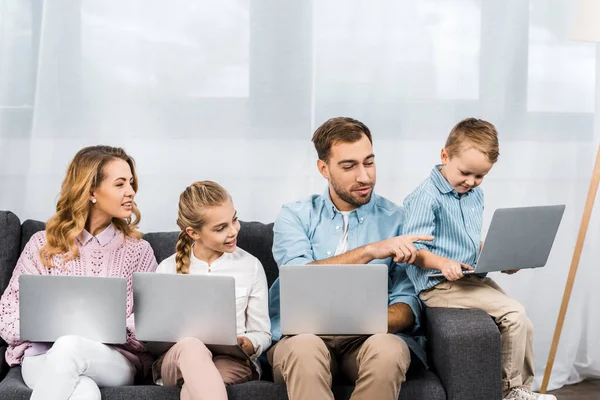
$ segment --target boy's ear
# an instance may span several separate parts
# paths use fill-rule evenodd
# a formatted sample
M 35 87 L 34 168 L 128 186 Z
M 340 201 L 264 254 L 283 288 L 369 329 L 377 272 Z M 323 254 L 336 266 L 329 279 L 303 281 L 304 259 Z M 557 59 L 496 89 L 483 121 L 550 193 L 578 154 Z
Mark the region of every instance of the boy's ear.
M 448 162 L 449 158 L 449 156 L 448 152 L 446 148 L 443 148 L 441 151 L 441 161 L 444 165 Z
M 325 179 L 329 180 L 329 173 L 328 166 L 326 162 L 320 159 L 318 160 L 317 161 L 317 167 L 319 171 L 319 172 Z

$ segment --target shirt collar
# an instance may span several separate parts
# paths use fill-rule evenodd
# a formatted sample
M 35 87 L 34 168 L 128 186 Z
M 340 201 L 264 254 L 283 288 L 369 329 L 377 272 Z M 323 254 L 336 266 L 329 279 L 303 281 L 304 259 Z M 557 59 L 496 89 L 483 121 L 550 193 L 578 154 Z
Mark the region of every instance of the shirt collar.
M 370 199 L 368 203 L 359 207 L 352 212 L 356 211 L 359 222 L 362 223 L 372 211 L 375 203 L 375 194 L 373 190 Z M 326 210 L 328 216 L 332 219 L 336 216 L 336 213 L 340 213 L 336 206 L 332 202 L 329 191 L 329 187 L 327 187 L 322 197 L 323 197 Z
M 213 261 L 210 267 L 212 269 L 217 266 L 224 261 L 229 257 L 230 253 L 224 252 L 223 253 L 220 257 Z M 191 262 L 198 264 L 200 264 L 208 267 L 208 263 L 196 257 L 194 253 L 193 248 L 193 244 L 192 247 L 190 251 L 190 256 Z
M 115 236 L 116 230 L 112 223 L 100 233 L 94 237 L 91 233 L 84 229 L 77 238 L 81 245 L 84 246 L 88 244 L 91 240 L 95 238 L 99 244 L 103 247 L 107 245 L 113 238 Z
M 432 171 L 430 176 L 431 180 L 437 189 L 443 194 L 447 194 L 453 192 L 457 197 L 458 195 L 454 189 L 441 173 L 439 169 L 443 166 L 441 164 L 433 167 Z

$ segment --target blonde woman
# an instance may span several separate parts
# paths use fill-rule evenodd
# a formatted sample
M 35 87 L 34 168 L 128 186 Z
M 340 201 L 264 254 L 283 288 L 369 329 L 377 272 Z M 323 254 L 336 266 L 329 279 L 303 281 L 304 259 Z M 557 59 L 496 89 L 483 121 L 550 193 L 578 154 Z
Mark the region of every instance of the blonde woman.
M 0 335 L 7 343 L 6 360 L 10 366 L 21 364 L 24 382 L 33 389 L 32 400 L 101 399 L 99 387 L 111 387 L 133 384 L 136 373 L 142 374 L 151 367 L 152 359 L 134 336 L 131 273 L 155 271 L 157 265 L 152 249 L 137 230 L 141 215 L 134 201 L 138 185 L 134 161 L 123 149 L 104 146 L 92 146 L 80 150 L 69 165 L 54 215 L 49 220 L 45 230 L 34 234 L 26 245 L 18 261 L 9 284 L 0 301 Z M 18 277 L 22 274 L 118 277 L 127 278 L 127 345 L 111 346 L 77 336 L 63 336 L 53 344 L 24 342 L 19 339 L 19 292 Z
M 251 363 L 225 356 L 213 355 L 199 339 L 187 338 L 177 343 L 154 364 L 154 376 L 166 386 L 174 386 L 183 381 L 181 400 L 212 400 L 227 399 L 225 386 L 251 380 L 258 367 L 256 360 L 271 344 L 270 323 L 268 311 L 268 291 L 266 278 L 263 267 L 258 259 L 236 246 L 240 225 L 231 197 L 223 187 L 211 181 L 194 182 L 180 196 L 177 224 L 181 230 L 176 247 L 176 253 L 162 262 L 156 272 L 167 273 L 233 276 L 235 280 L 237 326 L 238 342 L 243 349 L 255 361 Z

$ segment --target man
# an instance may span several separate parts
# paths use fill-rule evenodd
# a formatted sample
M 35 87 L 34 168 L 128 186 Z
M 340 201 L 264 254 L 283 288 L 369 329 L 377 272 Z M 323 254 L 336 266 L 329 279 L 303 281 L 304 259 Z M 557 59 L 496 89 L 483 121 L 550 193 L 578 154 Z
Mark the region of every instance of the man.
M 425 351 L 411 335 L 417 333 L 420 324 L 421 304 L 406 274 L 403 263 L 412 263 L 417 255 L 413 241 L 432 240 L 431 236 L 399 236 L 402 229 L 403 212 L 400 207 L 372 192 L 377 178 L 370 130 L 363 124 L 351 118 L 334 118 L 327 121 L 316 130 L 312 139 L 318 154 L 317 169 L 328 182 L 327 191 L 322 195 L 314 195 L 306 200 L 284 205 L 275 222 L 273 252 L 277 265 L 320 264 L 354 264 L 383 263 L 388 265 L 390 273 L 388 320 L 388 333 L 369 336 L 337 337 L 305 334 L 282 338 L 280 330 L 279 297 L 279 280 L 275 282 L 270 291 L 270 310 L 273 340 L 279 342 L 268 351 L 268 358 L 273 367 L 275 382 L 286 383 L 290 400 L 309 399 L 334 399 L 331 389 L 332 377 L 339 371 L 357 383 L 351 399 L 381 399 L 396 400 L 410 363 L 410 349 L 425 363 Z

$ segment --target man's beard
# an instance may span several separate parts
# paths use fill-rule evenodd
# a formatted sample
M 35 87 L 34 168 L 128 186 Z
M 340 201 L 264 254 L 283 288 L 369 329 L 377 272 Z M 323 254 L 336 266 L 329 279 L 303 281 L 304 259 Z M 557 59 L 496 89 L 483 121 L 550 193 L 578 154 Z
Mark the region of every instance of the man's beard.
M 357 208 L 368 203 L 370 200 L 373 193 L 372 190 L 367 197 L 360 197 L 357 195 L 353 195 L 352 191 L 347 191 L 340 187 L 334 179 L 330 176 L 330 183 L 334 191 L 340 199 L 353 206 L 357 207 Z M 369 187 L 370 188 L 374 187 L 374 183 L 368 185 L 364 185 L 356 187 L 356 189 Z

